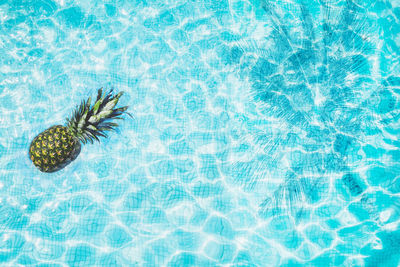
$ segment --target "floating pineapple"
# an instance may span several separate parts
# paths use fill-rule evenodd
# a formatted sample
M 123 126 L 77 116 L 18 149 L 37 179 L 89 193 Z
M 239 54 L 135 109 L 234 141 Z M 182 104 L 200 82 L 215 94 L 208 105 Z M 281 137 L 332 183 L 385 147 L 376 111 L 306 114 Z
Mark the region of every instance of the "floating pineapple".
M 94 139 L 99 141 L 99 136 L 106 137 L 105 131 L 114 130 L 119 125 L 111 121 L 114 119 L 121 119 L 120 116 L 127 112 L 128 107 L 114 108 L 117 104 L 123 92 L 113 95 L 111 89 L 108 93 L 103 94 L 102 89 L 99 89 L 96 101 L 92 107 L 90 96 L 87 101 L 83 101 L 75 111 L 72 117 L 67 119 L 67 126 L 58 125 L 53 126 L 36 136 L 30 145 L 29 154 L 30 158 L 36 167 L 43 172 L 54 172 L 60 170 L 74 160 L 79 155 L 81 148 L 80 142 L 86 144 L 89 140 L 92 144 Z

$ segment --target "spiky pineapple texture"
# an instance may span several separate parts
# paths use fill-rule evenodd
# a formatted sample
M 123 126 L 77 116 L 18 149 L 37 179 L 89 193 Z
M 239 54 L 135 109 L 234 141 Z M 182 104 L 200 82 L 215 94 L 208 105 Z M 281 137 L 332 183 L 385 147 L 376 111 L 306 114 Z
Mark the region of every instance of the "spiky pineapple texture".
M 65 126 L 57 125 L 49 128 L 35 137 L 30 146 L 29 153 L 30 158 L 36 167 L 37 167 L 43 172 L 54 172 L 64 167 L 76 158 L 80 152 L 81 146 L 79 140 L 73 136 Z
M 73 113 L 72 117 L 67 119 L 67 126 L 58 125 L 53 126 L 36 136 L 31 143 L 29 151 L 29 156 L 36 167 L 43 172 L 54 172 L 60 170 L 74 160 L 79 155 L 81 148 L 80 142 L 86 144 L 89 140 L 92 144 L 94 139 L 99 141 L 99 136 L 106 137 L 105 131 L 115 130 L 118 124 L 112 122 L 113 119 L 122 119 L 121 115 L 126 114 L 131 115 L 125 111 L 129 108 L 127 107 L 115 108 L 123 92 L 113 95 L 112 89 L 105 94 L 101 87 L 98 91 L 96 100 L 92 107 L 90 97 L 82 102 Z

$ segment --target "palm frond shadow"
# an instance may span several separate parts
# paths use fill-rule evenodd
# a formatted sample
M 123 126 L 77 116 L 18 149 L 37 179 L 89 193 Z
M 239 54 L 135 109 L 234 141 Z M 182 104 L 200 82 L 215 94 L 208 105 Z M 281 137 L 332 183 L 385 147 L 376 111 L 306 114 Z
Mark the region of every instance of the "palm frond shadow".
M 319 1 L 319 10 L 311 10 L 304 0 L 299 4 L 293 4 L 282 1 L 265 1 L 261 4 L 271 28 L 270 35 L 265 37 L 272 46 L 264 47 L 254 40 L 242 40 L 236 45 L 245 52 L 255 57 L 254 63 L 247 74 L 252 86 L 250 95 L 261 107 L 263 115 L 274 118 L 280 122 L 280 135 L 285 136 L 293 133 L 302 134 L 302 139 L 287 154 L 290 164 L 282 183 L 278 188 L 259 205 L 259 214 L 263 217 L 288 212 L 298 219 L 306 213 L 305 205 L 313 203 L 325 195 L 329 194 L 327 187 L 332 177 L 352 172 L 351 146 L 363 142 L 363 131 L 378 119 L 368 108 L 370 97 L 380 88 L 376 84 L 374 71 L 368 57 L 376 52 L 372 39 L 372 26 L 367 23 L 366 10 L 351 0 L 344 1 L 342 6 L 333 1 Z

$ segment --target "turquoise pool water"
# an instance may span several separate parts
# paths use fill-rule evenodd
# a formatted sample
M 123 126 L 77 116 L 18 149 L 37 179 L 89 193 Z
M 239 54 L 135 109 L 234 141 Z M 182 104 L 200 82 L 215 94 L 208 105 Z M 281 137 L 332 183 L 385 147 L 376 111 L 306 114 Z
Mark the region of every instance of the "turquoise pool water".
M 0 266 L 398 266 L 400 257 L 400 163 L 399 119 L 400 67 L 400 1 L 371 1 L 307 0 L 277 1 L 258 0 L 146 1 L 0 0 Z M 37 134 L 55 124 L 62 124 L 82 99 L 93 96 L 101 86 L 125 92 L 120 105 L 129 105 L 132 118 L 126 117 L 116 133 L 98 143 L 85 145 L 77 159 L 61 171 L 49 174 L 39 172 L 28 159 L 29 144 Z

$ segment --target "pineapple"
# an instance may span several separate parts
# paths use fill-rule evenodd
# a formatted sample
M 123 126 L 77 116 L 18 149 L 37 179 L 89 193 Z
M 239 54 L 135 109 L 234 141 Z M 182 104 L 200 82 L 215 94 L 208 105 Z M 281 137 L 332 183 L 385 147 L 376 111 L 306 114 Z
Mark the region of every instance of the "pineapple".
M 104 131 L 114 130 L 119 125 L 111 121 L 114 119 L 121 119 L 121 115 L 125 113 L 129 115 L 126 111 L 128 107 L 115 108 L 123 92 L 113 95 L 111 90 L 107 93 L 103 93 L 102 89 L 99 89 L 95 103 L 91 107 L 91 100 L 90 96 L 85 102 L 84 100 L 69 119 L 68 117 L 66 126 L 56 125 L 49 128 L 35 137 L 30 145 L 29 156 L 35 166 L 42 172 L 54 172 L 63 168 L 77 158 L 81 150 L 81 142 L 85 144 L 90 141 L 92 144 L 94 140 L 99 141 L 99 137 L 107 137 Z

